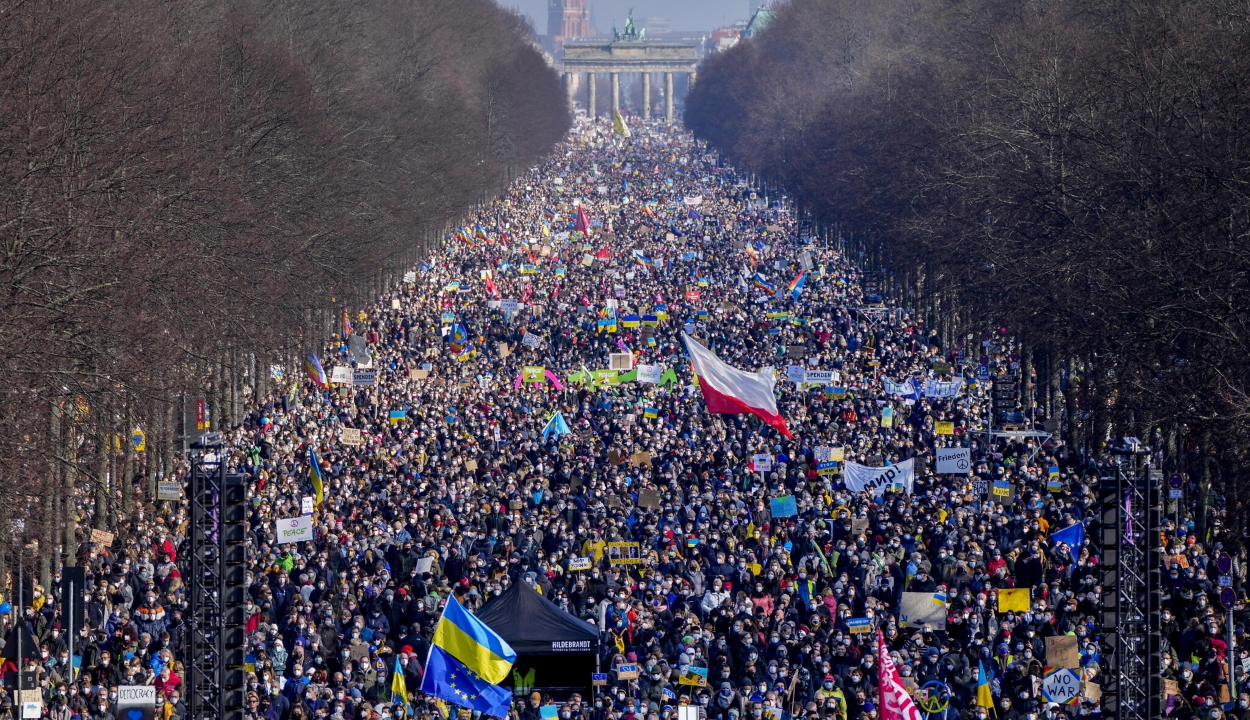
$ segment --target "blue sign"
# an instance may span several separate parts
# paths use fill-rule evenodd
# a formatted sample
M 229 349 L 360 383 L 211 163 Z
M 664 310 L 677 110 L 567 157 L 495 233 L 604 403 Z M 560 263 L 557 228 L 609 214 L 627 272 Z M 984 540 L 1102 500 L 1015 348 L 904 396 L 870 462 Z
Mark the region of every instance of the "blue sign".
M 779 518 L 794 516 L 798 514 L 796 499 L 793 495 L 783 496 L 770 499 L 770 509 L 772 517 Z
M 865 617 L 863 618 L 848 618 L 846 622 L 848 630 L 851 634 L 861 634 L 871 632 L 872 628 L 870 618 Z

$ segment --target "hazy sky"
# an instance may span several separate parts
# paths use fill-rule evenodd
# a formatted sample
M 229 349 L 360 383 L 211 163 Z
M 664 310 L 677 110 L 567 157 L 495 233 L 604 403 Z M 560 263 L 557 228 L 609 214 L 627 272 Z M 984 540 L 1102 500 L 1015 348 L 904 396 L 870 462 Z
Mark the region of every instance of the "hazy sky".
M 747 19 L 749 0 L 589 0 L 592 19 L 598 29 L 605 33 L 610 32 L 615 17 L 617 28 L 623 27 L 627 12 L 633 7 L 635 20 L 648 16 L 662 16 L 668 18 L 673 30 L 700 30 L 709 31 L 735 21 Z M 500 5 L 517 9 L 534 20 L 536 32 L 546 34 L 548 0 L 497 0 Z

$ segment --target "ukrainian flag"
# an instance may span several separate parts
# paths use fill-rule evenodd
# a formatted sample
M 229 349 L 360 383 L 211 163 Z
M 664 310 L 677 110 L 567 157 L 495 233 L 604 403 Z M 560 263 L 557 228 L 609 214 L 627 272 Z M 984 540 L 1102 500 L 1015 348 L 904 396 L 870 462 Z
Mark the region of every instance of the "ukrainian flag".
M 644 418 L 649 419 L 654 419 L 658 418 L 658 408 L 646 407 L 648 408 L 644 408 Z
M 506 677 L 516 659 L 516 653 L 506 641 L 465 609 L 452 595 L 448 600 L 432 639 L 433 645 L 443 650 L 489 684 L 497 684 Z M 445 698 L 454 702 L 453 698 Z
M 406 709 L 410 706 L 410 701 L 403 669 L 399 661 L 399 657 L 396 656 L 392 675 L 391 690 L 391 702 L 397 704 L 402 702 Z
M 324 482 L 318 460 L 314 448 L 310 447 L 309 452 L 310 473 L 309 478 L 315 492 L 315 505 L 321 505 L 324 499 Z
M 994 706 L 992 693 L 989 681 L 984 667 L 982 663 L 978 660 L 978 679 L 976 695 L 976 705 L 980 707 L 991 708 Z

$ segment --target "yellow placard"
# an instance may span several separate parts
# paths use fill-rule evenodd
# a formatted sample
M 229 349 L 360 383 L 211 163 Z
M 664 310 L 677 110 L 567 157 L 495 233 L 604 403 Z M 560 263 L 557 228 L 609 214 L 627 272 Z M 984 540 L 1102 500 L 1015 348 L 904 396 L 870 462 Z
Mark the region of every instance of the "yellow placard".
M 1031 592 L 1029 588 L 1020 588 L 1016 589 L 998 589 L 998 608 L 999 612 L 1007 612 L 1011 611 L 1020 612 L 1028 612 L 1031 607 Z
M 954 435 L 954 423 L 947 421 L 939 421 L 935 423 L 935 431 L 937 435 L 942 436 Z

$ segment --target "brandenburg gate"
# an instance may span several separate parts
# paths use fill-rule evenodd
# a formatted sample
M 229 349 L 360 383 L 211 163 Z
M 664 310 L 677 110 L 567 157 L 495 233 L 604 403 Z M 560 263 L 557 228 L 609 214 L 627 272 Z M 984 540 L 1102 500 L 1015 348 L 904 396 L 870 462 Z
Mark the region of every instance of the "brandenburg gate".
M 596 117 L 596 73 L 609 73 L 611 77 L 612 107 L 614 112 L 620 109 L 620 73 L 642 73 L 643 85 L 643 117 L 649 119 L 651 115 L 651 73 L 663 73 L 665 85 L 665 116 L 668 123 L 673 122 L 673 73 L 688 73 L 688 85 L 692 85 L 696 76 L 699 49 L 693 44 L 674 42 L 654 42 L 643 39 L 642 33 L 634 31 L 631 18 L 624 33 L 615 33 L 616 39 L 609 41 L 566 41 L 564 45 L 563 66 L 566 87 L 571 96 L 576 86 L 575 79 L 578 73 L 588 73 L 588 115 L 592 118 Z

